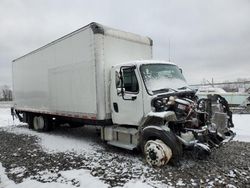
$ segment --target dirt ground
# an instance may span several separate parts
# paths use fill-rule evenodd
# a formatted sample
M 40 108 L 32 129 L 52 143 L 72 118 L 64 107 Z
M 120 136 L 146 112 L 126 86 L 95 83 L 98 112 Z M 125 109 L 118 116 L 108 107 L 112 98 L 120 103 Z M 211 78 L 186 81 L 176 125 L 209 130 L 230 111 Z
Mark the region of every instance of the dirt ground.
M 163 187 L 167 186 L 182 187 L 250 187 L 250 143 L 232 141 L 223 145 L 219 148 L 215 148 L 210 156 L 204 160 L 200 160 L 194 159 L 190 153 L 186 152 L 183 157 L 179 165 L 175 166 L 167 165 L 162 168 L 153 168 L 147 165 L 141 153 L 139 152 L 131 152 L 106 145 L 96 136 L 94 130 L 88 137 L 94 139 L 90 140 L 101 149 L 94 150 L 91 155 L 87 154 L 77 154 L 73 152 L 64 152 L 50 153 L 43 150 L 39 143 L 39 137 L 25 134 L 16 134 L 1 127 L 0 132 L 0 161 L 5 168 L 9 178 L 17 183 L 22 182 L 23 179 L 28 177 L 43 182 L 48 182 L 57 181 L 60 177 L 60 181 L 64 181 L 73 185 L 78 186 L 79 182 L 74 179 L 68 180 L 61 177 L 60 171 L 75 169 L 86 169 L 90 170 L 92 175 L 104 181 L 112 187 L 118 186 L 122 186 L 131 179 L 144 179 L 147 183 L 153 187 Z M 71 137 L 78 137 L 79 128 L 71 129 L 64 128 L 58 132 L 61 134 L 71 134 Z M 44 172 L 56 174 L 52 176 L 44 178 Z M 13 129 L 25 128 L 24 125 Z M 51 132 L 50 134 L 59 134 Z

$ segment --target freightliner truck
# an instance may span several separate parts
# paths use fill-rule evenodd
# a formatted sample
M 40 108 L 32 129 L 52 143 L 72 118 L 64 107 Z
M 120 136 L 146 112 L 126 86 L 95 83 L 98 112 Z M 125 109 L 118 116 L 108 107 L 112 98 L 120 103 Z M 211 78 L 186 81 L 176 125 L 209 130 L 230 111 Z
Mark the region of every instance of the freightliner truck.
M 16 115 L 22 122 L 26 122 L 30 128 L 39 131 L 48 131 L 55 125 L 69 123 L 72 127 L 82 125 L 95 125 L 100 127 L 101 139 L 111 145 L 131 150 L 139 149 L 144 153 L 146 161 L 153 166 L 161 166 L 169 162 L 177 163 L 182 156 L 184 150 L 191 150 L 199 159 L 209 154 L 212 147 L 216 147 L 234 135 L 230 129 L 233 125 L 232 116 L 225 99 L 217 95 L 209 96 L 205 99 L 199 99 L 195 96 L 195 92 L 188 86 L 180 68 L 172 62 L 153 60 L 152 55 L 153 42 L 150 38 L 110 28 L 97 23 L 90 24 L 56 40 L 23 56 L 12 61 L 13 73 L 13 84 L 14 104 L 12 110 L 12 115 Z

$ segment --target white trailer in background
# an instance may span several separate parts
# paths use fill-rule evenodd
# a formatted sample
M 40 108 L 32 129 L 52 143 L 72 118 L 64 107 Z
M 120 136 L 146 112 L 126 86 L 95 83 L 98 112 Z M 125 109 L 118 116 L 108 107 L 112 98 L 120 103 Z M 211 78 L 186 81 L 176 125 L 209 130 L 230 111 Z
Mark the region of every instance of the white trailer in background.
M 152 165 L 160 166 L 170 161 L 177 161 L 181 157 L 183 148 L 193 148 L 199 156 L 209 153 L 211 144 L 203 141 L 209 139 L 214 142 L 223 140 L 232 123 L 230 113 L 226 111 L 220 111 L 219 115 L 224 121 L 217 123 L 215 118 L 212 125 L 210 120 L 218 115 L 209 108 L 214 101 L 206 99 L 197 106 L 195 100 L 195 93 L 188 86 L 178 66 L 170 62 L 152 60 L 152 47 L 153 43 L 150 38 L 114 29 L 96 23 L 92 23 L 52 42 L 13 61 L 13 83 L 14 105 L 11 111 L 18 116 L 20 120 L 29 124 L 30 128 L 40 131 L 49 131 L 54 124 L 68 123 L 73 126 L 86 124 L 97 125 L 101 126 L 101 138 L 109 144 L 128 149 L 142 148 L 148 162 Z M 216 122 L 220 134 L 214 132 Z
M 242 92 L 226 92 L 224 89 L 216 87 L 201 87 L 197 90 L 196 95 L 200 98 L 205 98 L 210 94 L 217 94 L 221 96 L 226 99 L 230 107 L 233 107 L 242 106 L 246 103 L 248 98 L 250 98 L 250 95 L 248 93 Z

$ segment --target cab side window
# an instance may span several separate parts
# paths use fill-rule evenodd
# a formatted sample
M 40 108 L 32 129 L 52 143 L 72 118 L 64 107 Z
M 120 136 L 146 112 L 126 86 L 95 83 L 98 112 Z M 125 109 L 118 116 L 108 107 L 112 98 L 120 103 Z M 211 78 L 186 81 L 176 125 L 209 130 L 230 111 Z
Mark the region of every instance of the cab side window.
M 139 88 L 138 81 L 136 76 L 135 71 L 134 69 L 123 69 L 123 86 L 126 92 L 130 92 L 137 93 L 139 92 Z

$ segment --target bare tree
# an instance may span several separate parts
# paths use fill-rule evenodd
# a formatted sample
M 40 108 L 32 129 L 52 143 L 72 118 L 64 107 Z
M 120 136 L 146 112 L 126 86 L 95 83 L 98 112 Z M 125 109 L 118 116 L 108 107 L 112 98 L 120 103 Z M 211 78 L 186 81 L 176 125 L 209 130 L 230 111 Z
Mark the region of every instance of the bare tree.
M 2 87 L 2 96 L 4 101 L 11 101 L 12 99 L 12 91 L 9 86 L 5 85 Z

